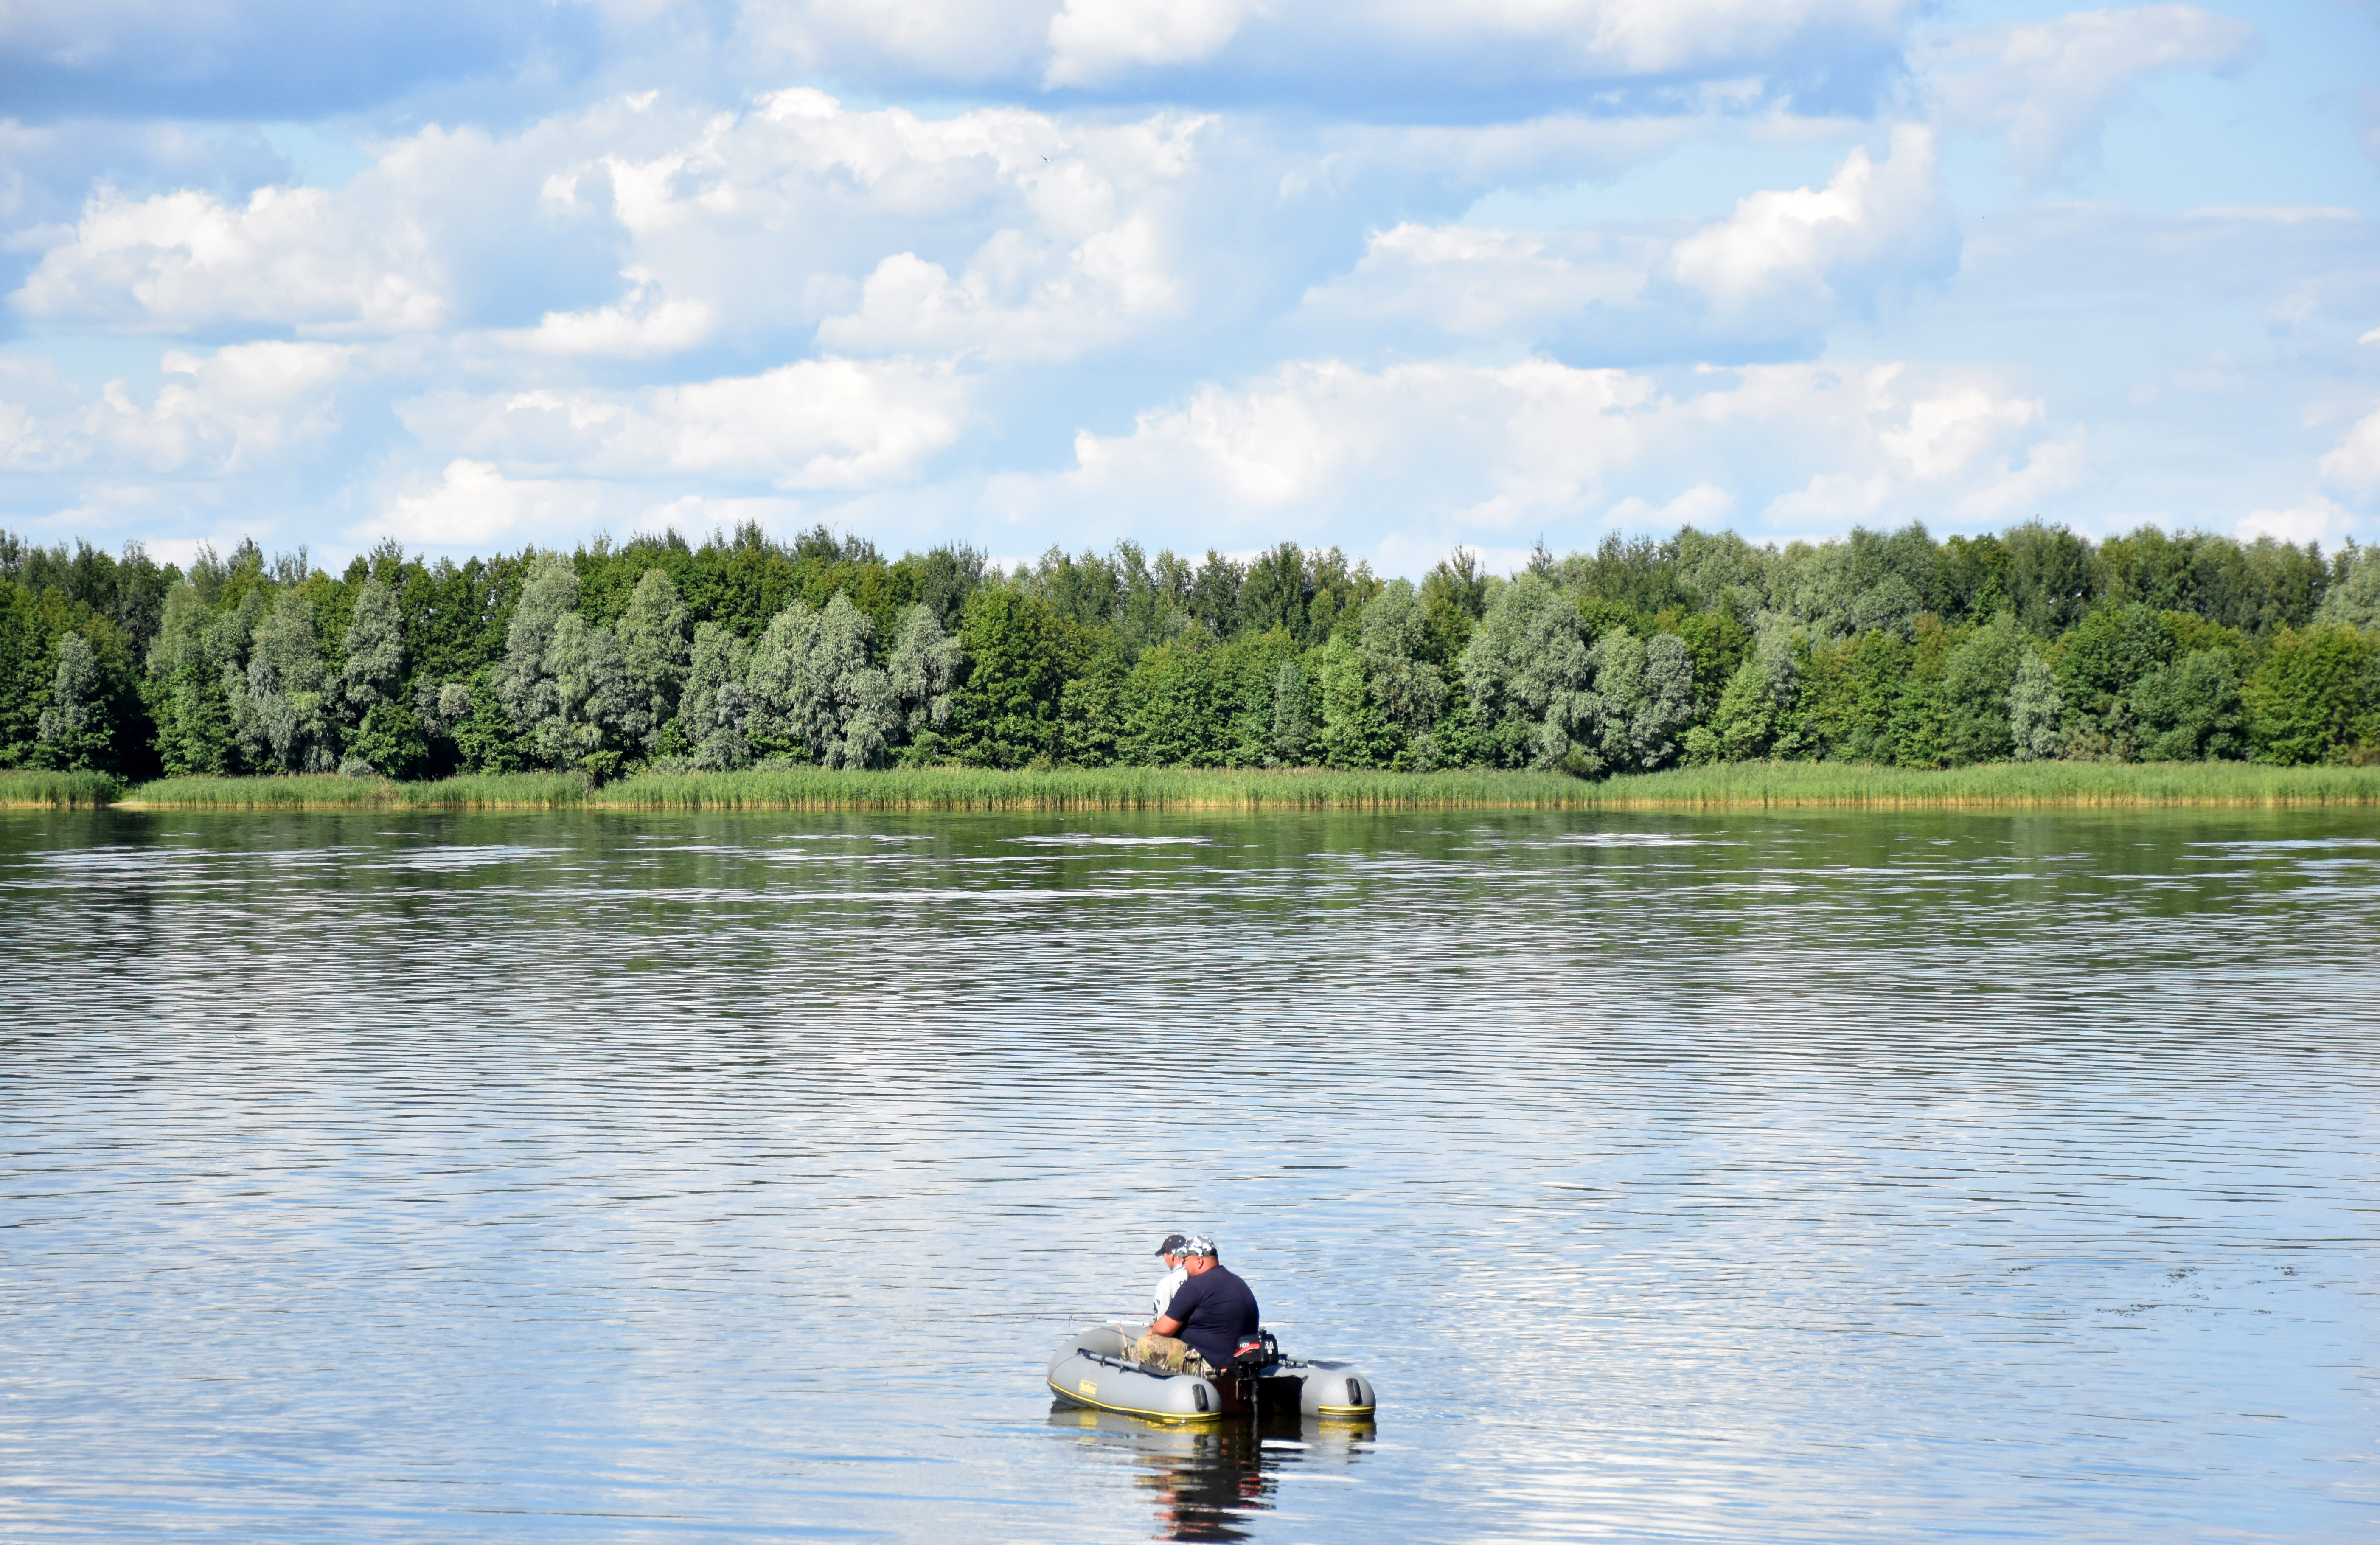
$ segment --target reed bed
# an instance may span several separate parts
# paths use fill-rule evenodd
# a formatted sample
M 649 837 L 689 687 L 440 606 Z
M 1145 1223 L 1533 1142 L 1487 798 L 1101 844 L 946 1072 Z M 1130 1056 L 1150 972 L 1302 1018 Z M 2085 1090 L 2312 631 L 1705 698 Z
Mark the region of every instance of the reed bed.
M 1099 809 L 1341 809 L 1507 808 L 1584 808 L 1596 803 L 1594 785 L 1562 774 L 1477 770 L 1419 773 L 1310 770 L 1212 770 L 1172 768 L 1064 769 L 1012 771 L 941 768 L 863 772 L 796 768 L 734 772 L 638 775 L 604 786 L 589 803 L 599 808 L 665 809 L 852 809 L 967 811 Z
M 808 767 L 702 773 L 643 773 L 594 788 L 578 773 L 481 774 L 414 784 L 336 776 L 170 777 L 121 792 L 115 779 L 93 773 L 0 773 L 0 805 L 78 808 L 116 801 L 129 808 L 241 809 L 497 809 L 644 810 L 864 810 L 968 811 L 1218 809 L 1628 809 L 2287 807 L 2380 805 L 2380 768 L 2277 768 L 2237 763 L 2156 764 L 2005 763 L 1932 772 L 1841 763 L 1758 762 L 1693 768 L 1587 782 L 1557 773 L 1474 770 L 1425 772 L 1142 768 L 1025 770 L 929 768 L 861 772 Z
M 158 780 L 134 787 L 120 802 L 132 809 L 571 809 L 588 803 L 589 783 L 580 773 L 465 774 L 443 780 L 411 783 L 330 774 L 240 777 L 184 776 Z
M 1604 808 L 1921 808 L 1973 809 L 2017 808 L 2357 806 L 2380 804 L 2380 767 L 2273 767 L 2230 762 L 2127 764 L 2068 762 L 1998 763 L 1935 772 L 1840 763 L 1748 761 L 1612 778 L 1596 785 L 1596 804 Z
M 122 780 L 110 773 L 92 772 L 0 771 L 0 808 L 36 809 L 92 809 L 115 801 L 125 786 Z

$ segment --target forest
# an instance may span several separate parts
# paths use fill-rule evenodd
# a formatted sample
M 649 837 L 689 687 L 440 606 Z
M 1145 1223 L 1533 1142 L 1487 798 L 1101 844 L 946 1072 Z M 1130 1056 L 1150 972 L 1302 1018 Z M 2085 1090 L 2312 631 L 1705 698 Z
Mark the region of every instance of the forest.
M 1004 568 L 961 546 L 885 559 L 866 540 L 820 528 L 784 542 L 750 525 L 694 545 L 677 534 L 427 564 L 387 542 L 331 576 L 297 554 L 200 551 L 186 573 L 128 546 L 120 555 L 0 536 L 0 768 L 105 771 L 122 775 L 344 772 L 404 780 L 554 768 L 589 775 L 791 767 L 1543 769 L 1586 776 L 1769 759 L 1941 768 L 2009 760 L 2380 762 L 2380 551 L 2143 529 L 2096 541 L 2037 520 L 1995 534 L 1935 541 L 1922 526 L 1777 548 L 1726 533 L 1622 538 L 1497 577 L 1459 550 L 1415 583 L 1289 541 L 1251 556 L 1151 554 L 1131 541 Z

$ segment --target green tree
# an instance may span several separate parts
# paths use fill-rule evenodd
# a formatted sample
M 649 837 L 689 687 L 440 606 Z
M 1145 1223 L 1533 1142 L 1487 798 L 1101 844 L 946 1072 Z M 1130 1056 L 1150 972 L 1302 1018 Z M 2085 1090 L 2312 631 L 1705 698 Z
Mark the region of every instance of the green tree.
M 651 566 L 639 578 L 617 625 L 626 699 L 622 723 L 623 736 L 648 757 L 661 754 L 675 719 L 690 661 L 686 606 L 675 584 L 662 568 Z
M 1095 649 L 1083 667 L 1063 683 L 1061 702 L 1061 760 L 1074 766 L 1099 767 L 1113 765 L 1124 760 L 1126 687 L 1131 669 L 1122 644 L 1111 634 Z
M 959 636 L 966 663 L 966 677 L 952 693 L 950 748 L 958 760 L 973 765 L 1014 767 L 1052 759 L 1059 747 L 1058 714 L 1064 679 L 1063 648 L 1057 619 L 1043 601 L 1006 586 L 986 585 L 967 600 Z
M 346 660 L 340 675 L 345 699 L 354 712 L 361 716 L 375 706 L 398 700 L 406 666 L 404 620 L 395 590 L 378 577 L 366 579 L 356 594 L 354 611 L 345 637 Z
M 247 765 L 303 773 L 327 772 L 340 765 L 340 749 L 330 681 L 317 635 L 315 609 L 310 598 L 298 589 L 280 590 L 261 612 L 251 634 L 246 694 L 235 704 Z
M 1692 728 L 1683 738 L 1684 758 L 1691 762 L 1747 760 L 1794 748 L 1791 739 L 1798 715 L 1803 669 L 1792 638 L 1780 622 L 1762 628 L 1753 648 L 1720 695 L 1718 705 L 1707 725 Z
M 2380 639 L 2350 627 L 2329 626 L 2299 630 L 2284 627 L 2274 636 L 2261 663 L 2245 685 L 2243 695 L 2257 760 L 2287 765 L 2346 760 L 2358 750 L 2380 740 L 2380 702 L 2375 702 L 2374 655 L 2380 655 Z
M 2316 619 L 2325 625 L 2352 627 L 2370 632 L 2380 632 L 2380 547 L 2358 547 L 2350 543 L 2337 560 L 2336 574 L 2322 602 Z
M 1955 765 L 2004 760 L 2013 755 L 2016 745 L 2011 718 L 2011 698 L 2027 647 L 2011 614 L 2003 613 L 1989 623 L 1970 632 L 1949 651 L 1938 689 L 1943 716 L 1942 745 L 1946 760 Z
M 101 769 L 111 764 L 114 738 L 109 687 L 96 651 L 82 632 L 69 631 L 60 637 L 56 651 L 57 663 L 47 703 L 39 714 L 37 733 L 38 759 L 41 765 L 62 770 Z
M 1221 747 L 1211 650 L 1185 642 L 1159 645 L 1144 653 L 1129 673 L 1123 687 L 1123 713 L 1121 750 L 1123 761 L 1137 765 L 1214 765 L 1220 760 Z
M 2064 753 L 2065 702 L 2057 675 L 2039 650 L 2028 641 L 2022 651 L 2009 694 L 2009 724 L 2013 757 L 2020 761 L 2053 760 Z
M 749 717 L 749 695 L 745 682 L 749 675 L 751 648 L 726 625 L 717 621 L 704 621 L 696 627 L 687 677 L 680 698 L 679 736 L 690 748 L 696 767 L 708 771 L 737 770 L 749 764 L 754 755 L 745 730 Z
M 1460 671 L 1472 712 L 1494 760 L 1500 765 L 1561 766 L 1569 760 L 1574 736 L 1587 728 L 1590 705 L 1586 696 L 1592 678 L 1587 625 L 1577 605 L 1540 574 L 1525 571 L 1498 591 L 1460 660 Z
M 2198 649 L 2150 671 L 2130 689 L 2129 707 L 2139 727 L 2138 752 L 2144 760 L 2173 761 L 2244 759 L 2249 749 L 2242 679 L 2236 656 L 2227 649 Z

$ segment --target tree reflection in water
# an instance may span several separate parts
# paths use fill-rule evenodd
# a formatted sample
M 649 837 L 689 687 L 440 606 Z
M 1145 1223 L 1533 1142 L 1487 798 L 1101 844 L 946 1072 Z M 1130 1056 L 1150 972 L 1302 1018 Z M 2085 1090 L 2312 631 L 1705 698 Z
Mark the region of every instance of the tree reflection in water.
M 1238 1419 L 1196 1427 L 1161 1425 L 1114 1413 L 1093 1411 L 1056 1403 L 1050 1424 L 1134 1465 L 1135 1480 L 1155 1501 L 1156 1539 L 1185 1541 L 1228 1541 L 1250 1539 L 1250 1515 L 1271 1509 L 1282 1471 L 1300 1466 L 1348 1466 L 1366 1452 L 1376 1429 L 1370 1422 L 1322 1421 L 1291 1416 L 1269 1418 L 1261 1425 Z

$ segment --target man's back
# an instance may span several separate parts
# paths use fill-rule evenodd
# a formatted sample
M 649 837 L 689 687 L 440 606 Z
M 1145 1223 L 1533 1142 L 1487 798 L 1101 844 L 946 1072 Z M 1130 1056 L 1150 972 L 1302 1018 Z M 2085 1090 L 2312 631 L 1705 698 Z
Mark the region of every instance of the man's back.
M 1166 1313 L 1183 1325 L 1178 1335 L 1212 1366 L 1219 1369 L 1229 1366 L 1242 1340 L 1257 1334 L 1260 1328 L 1259 1308 L 1255 1296 L 1244 1280 L 1219 1263 L 1189 1277 L 1176 1292 Z

